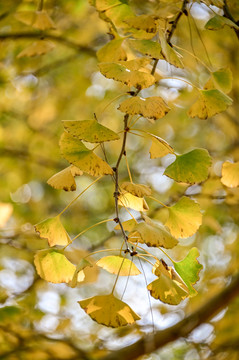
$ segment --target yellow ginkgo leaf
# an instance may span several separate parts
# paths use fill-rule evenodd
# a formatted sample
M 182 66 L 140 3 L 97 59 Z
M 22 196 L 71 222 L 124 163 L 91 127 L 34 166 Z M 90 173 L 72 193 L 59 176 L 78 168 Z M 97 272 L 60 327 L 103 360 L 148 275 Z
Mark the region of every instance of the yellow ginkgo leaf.
M 93 151 L 89 149 L 79 140 L 72 136 L 68 132 L 64 132 L 60 140 L 60 146 L 63 157 L 71 163 L 78 167 L 83 171 L 91 175 L 96 176 L 108 174 L 113 174 L 113 170 L 106 162 L 96 155 L 95 155 Z
M 136 210 L 137 211 L 146 211 L 149 209 L 147 204 L 144 198 L 142 198 L 135 196 L 128 192 L 124 191 L 122 191 L 118 198 L 119 205 Z
M 79 301 L 81 307 L 92 319 L 98 323 L 106 326 L 115 328 L 117 327 L 124 326 L 129 324 L 133 324 L 136 320 L 140 320 L 140 317 L 124 302 L 118 299 L 112 294 L 108 295 L 96 296 L 83 300 Z
M 163 59 L 162 50 L 161 45 L 158 43 L 154 41 L 148 40 L 129 40 L 127 41 L 130 47 L 135 50 L 154 59 Z
M 186 238 L 193 235 L 198 229 L 202 222 L 202 213 L 200 212 L 200 208 L 199 204 L 189 198 L 184 196 L 174 205 L 168 208 L 169 212 L 169 218 L 165 224 L 169 229 L 172 235 L 178 238 Z
M 156 120 L 161 118 L 165 116 L 169 111 L 170 110 L 162 98 L 157 96 L 151 97 L 145 99 L 137 96 L 138 97 L 132 97 L 122 102 L 118 108 L 121 111 L 128 114 L 133 115 L 141 115 L 147 118 Z
M 17 56 L 17 58 L 27 57 L 31 57 L 43 55 L 53 50 L 55 46 L 52 42 L 44 40 L 38 40 L 29 45 L 29 46 L 21 51 Z
M 50 247 L 57 245 L 65 246 L 69 244 L 71 242 L 70 238 L 62 224 L 59 216 L 55 216 L 57 217 L 47 219 L 36 225 L 35 226 L 35 231 L 38 232 L 41 238 L 46 238 Z
M 32 26 L 33 23 L 36 17 L 36 12 L 34 11 L 19 11 L 14 14 L 14 17 L 19 21 L 25 24 L 26 25 Z
M 142 184 L 136 184 L 129 182 L 124 182 L 120 185 L 121 189 L 122 189 L 130 193 L 135 196 L 140 197 L 138 198 L 142 198 L 145 196 L 150 196 L 152 192 L 150 187 L 146 185 Z
M 239 186 L 239 162 L 233 163 L 227 161 L 223 163 L 222 170 L 222 175 L 221 182 L 228 187 L 232 187 L 231 188 Z
M 13 207 L 11 203 L 0 203 L 0 228 L 4 227 L 8 220 L 12 214 L 13 210 Z
M 113 274 L 119 274 L 119 276 L 131 276 L 138 275 L 141 273 L 134 263 L 130 260 L 126 258 L 124 258 L 120 256 L 106 256 L 97 261 L 97 265 L 107 271 Z
M 54 29 L 56 27 L 54 22 L 51 18 L 46 11 L 42 10 L 40 11 L 36 11 L 35 16 L 34 22 L 33 22 L 32 26 L 37 29 L 42 30 Z
M 125 51 L 122 46 L 124 39 L 119 38 L 121 39 L 116 39 L 112 40 L 104 46 L 99 50 L 98 49 L 97 55 L 99 62 L 112 62 L 123 61 L 127 60 L 127 55 Z
M 102 74 L 106 77 L 123 83 L 128 86 L 133 86 L 137 88 L 147 88 L 154 84 L 155 82 L 155 78 L 150 74 L 140 71 L 132 71 L 128 69 L 124 66 L 116 63 L 101 63 L 100 65 L 99 63 L 99 68 Z
M 87 260 L 83 258 L 82 258 L 79 263 L 76 267 L 74 274 L 71 280 L 68 284 L 69 286 L 73 288 L 76 287 L 78 282 L 82 282 L 85 278 L 85 274 L 83 270 L 87 267 L 93 267 L 93 265 Z
M 125 22 L 132 27 L 138 30 L 143 30 L 149 33 L 156 33 L 156 32 L 158 28 L 158 23 L 156 19 L 153 16 L 149 15 L 140 15 L 136 17 L 131 17 L 126 19 Z
M 132 60 L 124 61 L 118 61 L 119 64 L 122 65 L 128 69 L 132 71 L 144 69 L 145 71 L 145 67 L 149 64 L 151 60 L 148 58 L 144 57 L 140 57 Z
M 41 250 L 37 252 L 34 258 L 34 262 L 38 275 L 43 279 L 49 282 L 56 283 L 69 283 L 72 279 L 74 275 L 76 268 L 65 256 L 62 251 L 57 250 L 53 249 L 48 249 L 46 250 Z M 83 270 L 78 279 L 82 279 L 81 282 L 84 278 L 84 273 L 82 276 Z
M 163 247 L 167 249 L 170 249 L 177 245 L 178 241 L 162 226 L 152 221 L 147 218 L 147 224 L 146 222 L 142 222 L 136 225 L 129 235 L 129 239 L 134 242 L 137 242 L 144 243 L 148 246 L 153 247 Z
M 72 165 L 55 174 L 49 179 L 48 179 L 47 183 L 51 186 L 56 189 L 62 189 L 66 191 L 75 191 L 76 189 L 76 183 L 74 177 L 83 175 L 83 173 L 80 169 L 75 166 Z
M 95 120 L 84 120 L 80 121 L 68 120 L 64 120 L 63 123 L 64 127 L 67 132 L 73 136 L 78 138 L 80 140 L 93 143 L 99 143 L 107 141 L 118 140 L 119 136 L 114 132 L 110 129 L 100 124 Z
M 132 219 L 122 222 L 122 227 L 123 225 L 124 230 L 129 232 L 132 231 L 137 223 L 138 222 L 133 219 Z M 117 224 L 114 229 L 116 230 L 120 230 L 121 228 L 119 224 Z
M 153 159 L 157 158 L 162 157 L 168 154 L 174 154 L 174 151 L 172 147 L 163 139 L 153 134 L 149 134 L 152 138 L 152 144 L 150 150 L 149 149 L 150 154 L 150 158 Z
M 166 40 L 164 35 L 161 32 L 159 33 L 162 50 L 163 55 L 166 61 L 172 65 L 179 68 L 184 68 L 184 66 L 181 60 L 181 56 L 182 57 L 178 52 L 174 50 L 172 46 L 170 46 Z

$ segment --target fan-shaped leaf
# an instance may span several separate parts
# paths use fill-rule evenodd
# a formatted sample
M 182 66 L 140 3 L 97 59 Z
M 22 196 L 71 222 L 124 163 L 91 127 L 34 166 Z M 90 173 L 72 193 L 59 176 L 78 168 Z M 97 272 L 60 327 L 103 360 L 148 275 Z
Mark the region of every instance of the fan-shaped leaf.
M 100 267 L 113 274 L 119 274 L 119 276 L 131 276 L 138 275 L 141 273 L 134 263 L 130 260 L 126 258 L 124 258 L 120 256 L 107 256 L 98 260 L 96 264 Z
M 232 73 L 230 69 L 228 68 L 223 68 L 211 73 L 211 76 L 208 81 L 204 87 L 205 90 L 216 88 L 221 91 L 225 93 L 229 93 L 231 91 L 232 87 Z
M 154 59 L 162 59 L 163 57 L 162 53 L 161 52 L 162 49 L 160 44 L 156 42 L 149 40 L 128 40 L 128 43 L 131 48 L 139 52 L 144 55 L 146 55 Z
M 170 154 L 168 153 L 174 154 L 174 151 L 172 147 L 163 139 L 153 134 L 149 134 L 152 138 L 152 144 L 150 150 L 150 158 L 153 159 L 165 156 L 165 155 Z
M 55 216 L 57 217 L 47 219 L 40 223 L 36 225 L 35 226 L 35 230 L 37 233 L 38 231 L 41 238 L 46 238 L 50 247 L 57 245 L 65 246 L 67 245 L 71 242 L 70 238 L 62 224 L 59 216 Z
M 113 174 L 112 168 L 103 160 L 93 153 L 93 151 L 85 147 L 85 145 L 79 140 L 73 137 L 65 131 L 62 135 L 60 142 L 60 146 L 63 157 L 71 163 L 78 167 L 83 171 L 91 175 L 96 176 L 107 174 Z
M 100 49 L 97 53 L 97 55 L 99 62 L 112 62 L 123 61 L 127 60 L 127 55 L 125 51 L 122 47 L 122 42 L 123 44 L 124 39 L 115 39 L 113 40 L 112 40 Z
M 186 238 L 194 234 L 198 229 L 202 222 L 202 215 L 200 211 L 200 207 L 198 203 L 184 196 L 174 205 L 168 208 L 169 212 L 169 218 L 165 224 L 169 229 L 172 235 L 178 238 Z
M 121 189 L 122 189 L 130 193 L 135 196 L 140 197 L 138 198 L 142 198 L 145 196 L 150 196 L 152 192 L 150 187 L 146 185 L 140 184 L 136 184 L 129 182 L 124 182 L 120 185 Z
M 132 324 L 137 320 L 141 319 L 127 304 L 122 301 L 118 299 L 112 294 L 109 295 L 96 296 L 83 300 L 79 301 L 81 308 L 84 309 L 87 314 L 94 320 L 98 323 L 114 328 L 127 325 Z
M 121 61 L 117 62 L 121 65 L 122 65 L 128 69 L 133 71 L 138 70 L 139 70 L 146 67 L 150 62 L 151 60 L 148 58 L 142 57 L 131 60 L 125 61 Z
M 51 186 L 56 189 L 62 189 L 66 191 L 75 191 L 76 189 L 76 183 L 74 177 L 83 175 L 83 172 L 78 168 L 72 165 L 55 174 L 46 182 Z
M 222 170 L 222 175 L 221 182 L 228 187 L 238 187 L 239 185 L 239 162 L 233 163 L 227 161 L 223 163 Z
M 137 223 L 134 219 L 131 219 L 123 222 L 122 223 L 124 230 L 129 232 L 132 231 Z M 117 224 L 114 229 L 116 230 L 120 230 L 121 228 L 119 224 Z
M 205 28 L 209 30 L 217 30 L 221 29 L 225 26 L 228 26 L 234 28 L 238 30 L 239 28 L 236 24 L 232 21 L 231 20 L 219 15 L 216 15 L 213 17 L 206 23 Z
M 56 27 L 54 22 L 51 18 L 46 11 L 42 10 L 43 11 L 36 11 L 35 15 L 35 19 L 32 25 L 35 28 L 40 30 L 44 30 L 53 29 Z
M 144 198 L 142 198 L 135 196 L 128 192 L 122 191 L 118 198 L 119 205 L 136 210 L 137 211 L 146 211 L 149 209 L 147 204 Z
M 156 33 L 157 31 L 158 26 L 157 22 L 153 16 L 149 15 L 139 15 L 139 16 L 126 19 L 125 22 L 130 26 L 138 30 L 143 30 L 149 33 Z
M 17 56 L 17 58 L 27 57 L 31 57 L 43 55 L 53 50 L 55 46 L 52 42 L 44 40 L 40 40 L 34 42 L 20 52 Z
M 80 121 L 68 120 L 64 120 L 63 123 L 65 130 L 71 135 L 78 138 L 80 140 L 93 143 L 99 143 L 107 141 L 115 140 L 119 140 L 119 136 L 114 132 L 108 128 L 100 124 L 95 120 L 86 120 Z
M 170 165 L 165 169 L 164 175 L 168 176 L 178 182 L 183 182 L 191 184 L 199 183 L 207 179 L 208 175 L 209 168 L 211 164 L 211 158 L 209 155 L 207 150 L 203 149 L 196 149 L 182 155 L 177 155 L 176 160 Z

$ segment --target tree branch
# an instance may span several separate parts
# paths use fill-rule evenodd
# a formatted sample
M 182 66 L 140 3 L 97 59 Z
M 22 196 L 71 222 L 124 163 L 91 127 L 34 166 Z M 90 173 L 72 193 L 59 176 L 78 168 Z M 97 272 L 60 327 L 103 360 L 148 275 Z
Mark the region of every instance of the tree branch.
M 142 338 L 133 344 L 116 351 L 113 351 L 104 357 L 101 357 L 101 360 L 132 360 L 137 358 L 140 356 L 151 353 L 167 344 L 180 338 L 181 337 L 186 337 L 196 328 L 203 323 L 209 320 L 222 309 L 226 307 L 239 293 L 239 273 L 237 273 L 231 280 L 229 285 L 212 298 L 208 300 L 198 309 L 168 329 L 157 331 L 154 335 L 147 335 Z
M 231 13 L 228 6 L 227 1 L 228 0 L 224 0 L 223 10 L 224 12 L 224 17 L 228 18 L 230 20 L 236 24 L 237 25 L 239 25 L 234 18 Z M 236 34 L 238 39 L 239 39 L 239 30 L 235 28 L 233 28 L 233 29 Z

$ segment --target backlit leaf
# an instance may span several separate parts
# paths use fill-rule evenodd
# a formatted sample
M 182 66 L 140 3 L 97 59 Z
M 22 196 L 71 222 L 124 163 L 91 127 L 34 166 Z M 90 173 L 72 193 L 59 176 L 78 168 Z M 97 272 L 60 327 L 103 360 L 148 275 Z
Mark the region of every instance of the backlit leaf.
M 0 202 L 0 228 L 4 227 L 11 216 L 13 211 L 13 207 L 11 203 L 6 203 Z
M 199 204 L 189 198 L 184 196 L 174 205 L 168 208 L 169 212 L 169 218 L 165 224 L 169 229 L 172 235 L 178 238 L 186 238 L 193 235 L 198 229 L 202 222 L 202 215 L 200 211 L 200 207 Z
M 70 238 L 62 224 L 59 216 L 55 216 L 57 217 L 47 219 L 36 225 L 35 226 L 35 230 L 37 233 L 38 231 L 41 238 L 46 238 L 50 247 L 57 245 L 65 246 L 67 245 L 71 242 Z
M 31 57 L 43 55 L 53 50 L 55 46 L 53 43 L 47 40 L 39 40 L 34 42 L 20 52 L 17 56 L 17 58 L 27 57 Z
M 153 134 L 149 134 L 152 138 L 152 144 L 150 150 L 149 149 L 150 154 L 150 158 L 153 159 L 165 156 L 165 155 L 170 154 L 168 153 L 174 154 L 174 151 L 172 147 L 163 139 Z
M 146 55 L 154 59 L 161 59 L 164 57 L 163 56 L 161 52 L 162 49 L 160 44 L 154 41 L 148 40 L 128 40 L 128 43 L 131 48 L 139 52 L 144 55 Z
M 199 183 L 207 179 L 209 171 L 209 168 L 211 164 L 211 158 L 208 153 L 207 149 L 195 149 L 191 151 L 182 155 L 177 155 L 175 161 L 165 169 L 164 175 L 168 176 L 178 182 L 182 182 L 186 183 L 191 184 Z
M 211 73 L 211 76 L 208 81 L 204 87 L 205 90 L 216 88 L 221 91 L 225 93 L 229 93 L 231 91 L 232 87 L 232 73 L 230 69 L 228 68 L 223 68 Z
M 102 49 L 98 50 L 97 55 L 99 62 L 114 62 L 127 60 L 127 55 L 125 51 L 122 47 L 122 42 L 123 44 L 124 39 L 115 39 L 113 40 L 112 40 L 101 48 Z
M 137 88 L 147 88 L 154 84 L 155 82 L 155 78 L 150 74 L 140 71 L 132 71 L 128 69 L 124 66 L 116 63 L 101 63 L 100 65 L 99 63 L 99 68 L 102 74 L 106 77 L 123 83 L 128 86 L 133 86 Z
M 97 261 L 97 265 L 107 271 L 113 274 L 118 274 L 119 272 L 119 276 L 131 276 L 138 275 L 141 273 L 134 263 L 130 260 L 126 258 L 124 258 L 120 256 L 106 256 Z
M 122 223 L 124 230 L 129 232 L 132 231 L 137 223 L 134 219 L 131 219 L 123 222 Z M 121 228 L 119 224 L 117 224 L 114 229 L 116 230 L 120 230 Z
M 122 189 L 130 193 L 135 196 L 142 198 L 145 196 L 150 196 L 152 192 L 150 187 L 146 185 L 140 184 L 136 184 L 129 182 L 124 182 L 120 185 L 121 189 Z
M 135 196 L 128 192 L 124 191 L 122 191 L 118 198 L 118 201 L 119 205 L 124 206 L 124 207 L 133 209 L 137 211 L 146 211 L 149 209 L 147 204 L 144 198 L 139 197 Z
M 98 323 L 106 326 L 115 328 L 117 327 L 124 326 L 129 324 L 133 324 L 135 321 L 141 319 L 127 304 L 122 301 L 118 299 L 112 294 L 108 295 L 96 296 L 83 300 L 79 301 L 81 308 L 84 309 L 87 314 L 94 320 Z
M 232 99 L 223 93 L 219 90 L 215 89 L 211 89 L 209 90 L 199 90 L 200 95 L 199 96 L 198 100 L 192 105 L 188 112 L 188 115 L 193 118 L 197 116 L 201 119 L 206 119 L 216 114 L 226 110 L 232 103 Z
M 93 265 L 87 260 L 83 258 L 84 259 L 81 259 L 79 263 L 76 267 L 74 274 L 71 281 L 70 281 L 68 285 L 73 288 L 77 286 L 77 283 L 83 281 L 85 278 L 85 274 L 83 270 L 87 267 L 93 267 Z
M 174 266 L 174 267 L 177 272 L 181 277 L 187 286 L 188 287 L 190 296 L 195 296 L 198 292 L 193 288 L 192 284 L 193 286 L 199 279 L 199 273 L 203 266 L 198 262 L 197 257 L 200 255 L 198 249 L 194 247 L 190 250 L 188 254 L 182 261 L 178 262 L 173 262 Z
M 136 115 L 138 114 L 143 116 L 146 118 L 155 119 L 153 120 L 159 119 L 163 117 L 168 113 L 170 109 L 169 108 L 161 97 L 150 97 L 145 99 L 137 96 L 138 97 L 133 97 L 129 98 L 122 102 L 118 108 L 121 112 L 127 113 L 131 115 Z
M 76 183 L 74 177 L 83 175 L 83 173 L 80 169 L 75 166 L 72 165 L 55 174 L 46 182 L 51 186 L 56 189 L 62 189 L 66 191 L 75 191 L 76 189 Z
M 139 16 L 126 19 L 125 22 L 130 26 L 138 30 L 143 30 L 149 33 L 156 33 L 158 26 L 157 22 L 153 16 L 149 15 L 139 15 Z
M 163 34 L 160 34 L 160 38 L 162 50 L 162 53 L 166 61 L 172 65 L 179 68 L 184 68 L 184 66 L 181 60 L 181 56 L 182 57 L 177 51 L 173 49 L 173 47 L 169 45 L 165 38 Z
M 228 26 L 234 28 L 238 30 L 239 28 L 236 24 L 232 21 L 231 20 L 219 15 L 216 15 L 213 17 L 206 23 L 205 28 L 209 30 L 217 30 L 221 29 L 225 26 Z
M 130 6 L 125 3 L 125 1 L 121 1 L 123 2 L 118 6 L 112 6 L 110 9 L 106 10 L 105 15 L 112 21 L 115 26 L 123 29 L 127 29 L 129 27 L 126 23 L 125 20 L 129 17 L 135 16 Z
M 80 121 L 68 120 L 64 120 L 63 123 L 65 130 L 71 135 L 78 138 L 80 140 L 93 143 L 99 143 L 107 141 L 115 140 L 119 140 L 119 136 L 114 132 L 110 129 L 100 124 L 95 120 L 84 120 Z
M 68 133 L 64 132 L 60 140 L 60 145 L 62 156 L 71 163 L 78 167 L 83 171 L 91 175 L 96 176 L 107 174 L 113 174 L 112 168 L 103 160 L 93 153 L 93 151 L 85 147 L 85 145 L 79 140 L 75 138 Z
M 239 162 L 233 163 L 227 161 L 223 163 L 222 170 L 222 175 L 221 182 L 228 187 L 238 187 L 239 185 Z

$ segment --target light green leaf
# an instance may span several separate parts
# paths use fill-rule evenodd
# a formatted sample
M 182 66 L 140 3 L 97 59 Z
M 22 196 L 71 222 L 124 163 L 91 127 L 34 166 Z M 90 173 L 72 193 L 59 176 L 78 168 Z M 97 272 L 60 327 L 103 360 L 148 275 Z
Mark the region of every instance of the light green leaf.
M 112 6 L 110 9 L 106 10 L 105 14 L 115 26 L 123 29 L 127 29 L 130 27 L 126 24 L 125 20 L 130 17 L 134 16 L 134 14 L 130 6 L 128 6 L 125 2 L 123 3 L 122 3 L 118 6 Z
M 68 120 L 64 120 L 63 123 L 65 130 L 71 135 L 78 138 L 80 140 L 93 143 L 99 143 L 107 141 L 118 140 L 119 136 L 114 132 L 110 129 L 100 124 L 95 120 L 84 120 L 80 121 Z
M 170 154 L 168 153 L 174 154 L 174 151 L 172 147 L 163 139 L 153 134 L 149 134 L 152 138 L 152 144 L 150 150 L 149 149 L 150 154 L 150 158 L 153 159 L 165 156 L 165 155 Z
M 109 295 L 95 296 L 78 302 L 80 305 L 90 317 L 98 323 L 106 326 L 115 328 L 117 327 L 124 326 L 129 324 L 133 324 L 135 321 L 141 319 L 127 304 L 122 301 L 118 299 L 112 294 Z
M 222 170 L 222 175 L 221 182 L 228 187 L 232 188 L 234 187 L 238 187 L 239 185 L 239 162 L 233 163 L 227 161 L 223 163 Z
M 76 189 L 76 183 L 74 177 L 83 175 L 83 171 L 82 171 L 78 168 L 72 165 L 55 174 L 49 179 L 48 179 L 47 183 L 51 186 L 56 189 L 62 189 L 66 191 L 75 191 Z
M 112 62 L 123 61 L 127 60 L 127 55 L 125 51 L 122 47 L 122 42 L 123 44 L 124 39 L 116 39 L 112 40 L 101 48 L 97 53 L 97 57 L 100 63 L 101 62 Z
M 169 229 L 172 235 L 178 238 L 186 238 L 193 235 L 198 229 L 202 222 L 202 215 L 200 211 L 200 207 L 199 204 L 187 197 L 183 196 L 176 204 L 168 208 L 169 212 L 169 218 L 165 224 Z
M 60 140 L 60 146 L 61 152 L 63 157 L 71 163 L 78 167 L 83 171 L 91 175 L 96 176 L 107 174 L 113 174 L 112 168 L 103 160 L 93 153 L 93 151 L 85 147 L 85 145 L 79 140 L 75 138 L 68 133 L 64 132 Z
M 139 52 L 144 55 L 146 55 L 154 59 L 163 59 L 163 56 L 161 52 L 162 49 L 160 44 L 154 41 L 148 40 L 128 40 L 127 42 L 131 48 Z
M 191 184 L 199 183 L 207 179 L 209 172 L 209 168 L 211 164 L 211 158 L 208 153 L 207 149 L 196 149 L 182 155 L 177 155 L 175 161 L 165 169 L 164 175 L 168 176 L 178 182 L 182 182 L 186 183 Z
M 232 73 L 230 69 L 228 68 L 223 68 L 211 73 L 211 76 L 208 81 L 204 87 L 205 90 L 216 88 L 221 91 L 227 94 L 228 93 L 231 91 L 232 87 L 232 82 L 233 78 L 232 77 Z
M 239 28 L 236 24 L 232 21 L 231 20 L 219 15 L 216 15 L 213 17 L 206 23 L 205 28 L 209 30 L 217 30 L 221 29 L 225 26 L 228 26 L 234 28 L 238 30 Z
M 119 274 L 119 276 L 131 276 L 138 275 L 141 273 L 134 263 L 130 260 L 126 258 L 124 258 L 120 256 L 106 256 L 97 261 L 96 264 L 100 267 L 109 272 L 113 274 Z
M 57 245 L 65 246 L 72 242 L 71 241 L 70 238 L 62 224 L 59 216 L 55 216 L 57 217 L 47 219 L 36 225 L 35 226 L 35 230 L 37 233 L 38 231 L 41 238 L 46 238 L 50 247 Z
M 190 250 L 188 254 L 182 261 L 178 262 L 173 262 L 174 266 L 174 267 L 177 272 L 181 277 L 187 286 L 188 287 L 190 296 L 195 296 L 198 292 L 193 288 L 192 284 L 193 286 L 199 279 L 199 273 L 203 267 L 198 261 L 197 258 L 200 255 L 198 249 L 194 247 Z
M 192 105 L 188 112 L 188 115 L 193 118 L 197 116 L 201 119 L 206 119 L 216 114 L 226 110 L 232 103 L 232 99 L 220 91 L 216 89 L 213 89 L 209 90 L 199 90 L 200 95 L 199 96 L 198 100 Z

